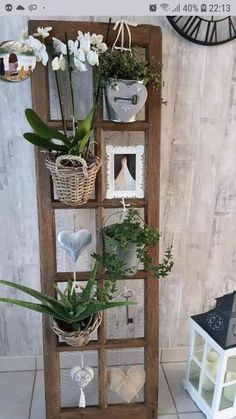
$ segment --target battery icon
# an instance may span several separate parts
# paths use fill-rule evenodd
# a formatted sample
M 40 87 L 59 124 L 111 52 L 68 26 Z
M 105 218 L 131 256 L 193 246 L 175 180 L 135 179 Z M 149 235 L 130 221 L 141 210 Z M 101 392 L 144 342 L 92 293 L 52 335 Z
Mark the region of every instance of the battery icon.
M 207 12 L 207 5 L 206 4 L 202 4 L 201 7 L 201 12 Z

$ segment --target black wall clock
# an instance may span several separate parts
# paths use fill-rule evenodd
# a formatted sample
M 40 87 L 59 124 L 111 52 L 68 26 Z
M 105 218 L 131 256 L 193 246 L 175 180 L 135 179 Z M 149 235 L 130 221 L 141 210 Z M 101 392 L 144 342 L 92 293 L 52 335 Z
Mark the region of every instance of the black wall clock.
M 202 17 L 198 16 L 168 16 L 167 18 L 174 29 L 181 35 L 186 39 L 197 44 L 205 45 L 210 46 L 219 45 L 230 41 L 236 38 L 236 16 L 229 16 L 225 17 L 211 16 Z

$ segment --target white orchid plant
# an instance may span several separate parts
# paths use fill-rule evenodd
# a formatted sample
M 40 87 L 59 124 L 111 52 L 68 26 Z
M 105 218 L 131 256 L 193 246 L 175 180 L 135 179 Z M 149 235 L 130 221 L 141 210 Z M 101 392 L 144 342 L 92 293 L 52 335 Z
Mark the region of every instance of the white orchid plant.
M 54 55 L 51 63 L 52 69 L 55 72 L 56 82 L 64 133 L 54 129 L 45 124 L 35 112 L 31 109 L 26 109 L 26 117 L 30 125 L 34 132 L 24 134 L 25 139 L 37 146 L 47 150 L 65 154 L 75 154 L 87 159 L 90 148 L 90 140 L 92 132 L 92 127 L 98 99 L 97 94 L 95 103 L 92 109 L 83 121 L 79 121 L 75 106 L 73 82 L 73 73 L 77 71 L 83 72 L 87 71 L 88 66 L 99 66 L 99 57 L 107 51 L 107 45 L 103 40 L 103 36 L 95 34 L 85 33 L 78 31 L 78 37 L 74 40 L 68 40 L 66 34 L 64 42 L 52 36 Z M 45 40 L 50 34 L 52 27 L 39 27 L 34 35 L 23 34 L 21 42 L 29 51 L 33 51 L 37 61 L 46 66 L 49 60 L 49 56 Z M 68 71 L 72 109 L 73 136 L 68 136 L 64 109 L 64 99 L 62 90 L 60 72 Z

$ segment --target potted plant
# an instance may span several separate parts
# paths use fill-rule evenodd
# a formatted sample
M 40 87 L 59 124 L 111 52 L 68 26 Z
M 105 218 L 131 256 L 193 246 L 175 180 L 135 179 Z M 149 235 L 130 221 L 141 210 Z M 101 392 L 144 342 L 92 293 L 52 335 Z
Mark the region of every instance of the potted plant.
M 117 49 L 113 47 L 106 52 L 100 59 L 100 65 L 98 69 L 99 80 L 104 90 L 104 97 L 109 119 L 115 122 L 134 122 L 136 119 L 136 114 L 141 110 L 145 103 L 147 98 L 147 90 L 145 86 L 150 82 L 153 82 L 154 89 L 158 90 L 162 84 L 161 67 L 160 63 L 151 63 L 141 56 L 137 48 L 126 50 Z
M 72 281 L 68 281 L 68 285 L 64 293 L 55 285 L 58 298 L 54 299 L 40 292 L 28 287 L 8 281 L 0 280 L 0 283 L 21 291 L 41 302 L 37 303 L 8 298 L 0 298 L 0 302 L 16 305 L 37 312 L 50 317 L 50 324 L 54 332 L 64 340 L 69 345 L 76 347 L 80 347 L 87 344 L 91 335 L 98 327 L 102 320 L 102 311 L 116 307 L 125 306 L 129 304 L 134 304 L 133 302 L 121 301 L 111 301 L 114 290 L 114 286 L 111 280 L 108 279 L 104 288 L 99 288 L 96 278 L 98 263 L 96 260 L 86 286 L 81 292 L 76 292 L 76 287 Z
M 145 270 L 149 270 L 156 277 L 164 277 L 169 274 L 173 266 L 172 253 L 172 248 L 170 247 L 166 250 L 163 261 L 157 265 L 153 261 L 149 253 L 149 246 L 155 246 L 159 243 L 160 237 L 160 232 L 157 230 L 145 224 L 140 217 L 138 211 L 134 209 L 129 209 L 121 223 L 117 223 L 104 227 L 101 231 L 104 242 L 104 252 L 102 256 L 95 254 L 96 259 L 102 261 L 106 269 L 114 279 L 126 276 L 132 276 L 137 272 L 140 262 L 142 262 Z
M 55 38 L 53 40 L 54 57 L 51 64 L 55 75 L 63 128 L 63 132 L 57 130 L 49 126 L 31 109 L 26 109 L 26 117 L 33 131 L 24 134 L 25 139 L 41 149 L 47 151 L 46 160 L 46 166 L 50 171 L 55 187 L 56 192 L 59 200 L 69 205 L 75 206 L 85 204 L 93 191 L 96 175 L 101 165 L 101 159 L 92 153 L 90 147 L 90 141 L 93 131 L 93 123 L 98 100 L 98 94 L 96 97 L 95 104 L 84 120 L 79 121 L 75 106 L 75 95 L 73 81 L 73 76 L 74 72 L 79 71 L 83 72 L 87 70 L 88 65 L 95 66 L 99 66 L 99 57 L 106 51 L 107 47 L 103 40 L 103 36 L 89 33 L 83 34 L 79 30 L 77 40 L 69 40 L 65 36 L 65 42 Z M 65 115 L 64 100 L 61 83 L 61 73 L 67 71 L 68 73 L 69 83 L 70 87 L 69 91 L 70 95 L 72 112 L 72 134 L 68 134 Z M 48 60 L 47 51 L 44 43 L 42 43 L 34 37 L 41 36 L 44 38 L 49 35 L 50 28 L 38 28 L 38 33 L 28 37 L 24 41 L 29 48 L 39 49 L 40 43 L 43 47 L 43 58 L 38 58 L 46 65 Z

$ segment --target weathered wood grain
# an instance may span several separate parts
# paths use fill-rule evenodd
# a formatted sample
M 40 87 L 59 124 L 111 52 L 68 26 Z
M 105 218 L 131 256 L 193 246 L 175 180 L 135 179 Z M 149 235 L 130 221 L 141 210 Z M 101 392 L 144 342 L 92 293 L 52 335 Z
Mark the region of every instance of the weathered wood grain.
M 129 20 L 162 26 L 163 35 L 163 77 L 166 82 L 162 95 L 169 105 L 162 107 L 161 170 L 161 207 L 160 218 L 162 234 L 161 253 L 171 241 L 174 246 L 175 267 L 169 278 L 161 281 L 160 306 L 160 344 L 164 347 L 184 346 L 187 342 L 187 320 L 190 315 L 206 308 L 209 299 L 235 288 L 236 266 L 236 246 L 235 242 L 236 224 L 236 168 L 235 164 L 236 144 L 235 138 L 236 118 L 236 61 L 235 42 L 212 48 L 197 46 L 188 42 L 177 35 L 164 17 L 129 17 Z M 27 130 L 27 124 L 22 116 L 24 108 L 31 105 L 30 82 L 11 85 L 0 81 L 0 123 L 1 127 L 0 158 L 0 277 L 22 281 L 39 288 L 39 268 L 36 200 L 33 153 L 32 147 L 22 140 L 22 133 Z M 41 353 L 41 334 L 40 319 L 37 315 L 11 307 L 0 306 L 0 355 L 21 355 Z M 25 18 L 0 17 L 0 39 L 10 39 L 18 36 L 27 23 Z M 94 20 L 96 18 L 75 16 L 69 20 Z M 108 17 L 102 16 L 95 20 L 106 21 Z M 67 18 L 53 18 L 59 20 Z

